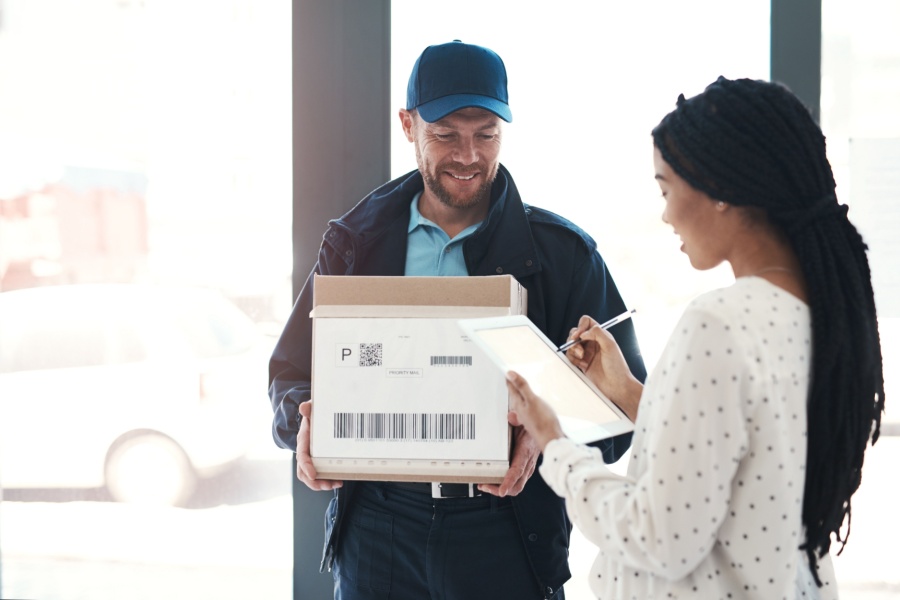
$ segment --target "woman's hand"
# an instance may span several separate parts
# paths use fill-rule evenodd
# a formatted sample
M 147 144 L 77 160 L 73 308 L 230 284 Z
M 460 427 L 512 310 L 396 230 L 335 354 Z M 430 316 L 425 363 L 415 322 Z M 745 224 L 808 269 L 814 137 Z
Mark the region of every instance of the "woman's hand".
M 509 422 L 515 426 L 523 426 L 535 441 L 542 453 L 548 443 L 554 439 L 565 437 L 557 416 L 552 408 L 542 399 L 534 394 L 527 382 L 522 376 L 510 370 L 507 374 L 507 384 L 510 394 L 510 412 L 508 416 Z
M 621 408 L 632 421 L 636 419 L 638 407 L 643 386 L 632 374 L 618 345 L 613 336 L 589 316 L 582 316 L 577 326 L 570 333 L 569 340 L 580 339 L 582 343 L 573 345 L 567 352 L 567 356 L 572 363 L 584 372 L 600 391 Z

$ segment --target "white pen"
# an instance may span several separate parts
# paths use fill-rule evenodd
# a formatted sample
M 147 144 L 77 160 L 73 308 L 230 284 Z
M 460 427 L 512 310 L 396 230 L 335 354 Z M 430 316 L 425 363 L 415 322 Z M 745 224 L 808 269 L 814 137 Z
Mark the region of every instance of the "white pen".
M 599 325 L 600 329 L 607 329 L 621 322 L 630 318 L 636 311 L 636 309 L 631 309 Z M 558 348 L 557 352 L 563 352 L 583 340 L 578 338 L 565 343 Z

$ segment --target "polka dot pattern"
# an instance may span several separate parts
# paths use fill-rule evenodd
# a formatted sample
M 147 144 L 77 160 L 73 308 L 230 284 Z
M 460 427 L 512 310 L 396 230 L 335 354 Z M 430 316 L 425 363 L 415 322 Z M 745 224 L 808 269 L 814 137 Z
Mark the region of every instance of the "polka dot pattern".
M 548 444 L 540 473 L 556 493 L 566 498 L 570 518 L 600 550 L 591 572 L 591 588 L 598 598 L 756 598 L 760 599 L 837 598 L 837 589 L 829 556 L 819 561 L 820 589 L 814 584 L 805 555 L 799 550 L 806 447 L 806 399 L 811 348 L 809 314 L 805 304 L 759 277 L 740 278 L 733 286 L 706 294 L 693 301 L 681 318 L 643 391 L 626 478 L 608 471 L 598 450 L 561 439 Z

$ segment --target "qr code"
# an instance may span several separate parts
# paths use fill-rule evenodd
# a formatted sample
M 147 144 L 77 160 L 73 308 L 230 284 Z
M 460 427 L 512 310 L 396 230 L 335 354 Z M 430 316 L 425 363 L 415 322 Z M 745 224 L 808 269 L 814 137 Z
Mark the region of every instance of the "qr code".
M 360 343 L 359 366 L 363 367 L 376 366 L 382 366 L 382 343 Z

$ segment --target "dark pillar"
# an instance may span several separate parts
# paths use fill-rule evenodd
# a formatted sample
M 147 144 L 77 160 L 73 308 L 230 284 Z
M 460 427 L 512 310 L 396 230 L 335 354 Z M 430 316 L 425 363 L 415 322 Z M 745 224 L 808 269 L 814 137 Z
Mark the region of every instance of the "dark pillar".
M 771 0 L 771 35 L 770 76 L 771 80 L 785 84 L 798 96 L 811 112 L 816 122 L 820 122 L 822 13 L 821 0 Z
M 312 268 L 328 220 L 340 216 L 371 190 L 388 180 L 390 172 L 390 151 L 389 128 L 395 120 L 390 109 L 390 0 L 294 0 L 293 7 L 293 287 L 295 298 Z M 324 510 L 332 493 L 311 492 L 294 478 L 294 600 L 324 600 L 332 598 L 332 575 L 318 573 L 322 550 Z

